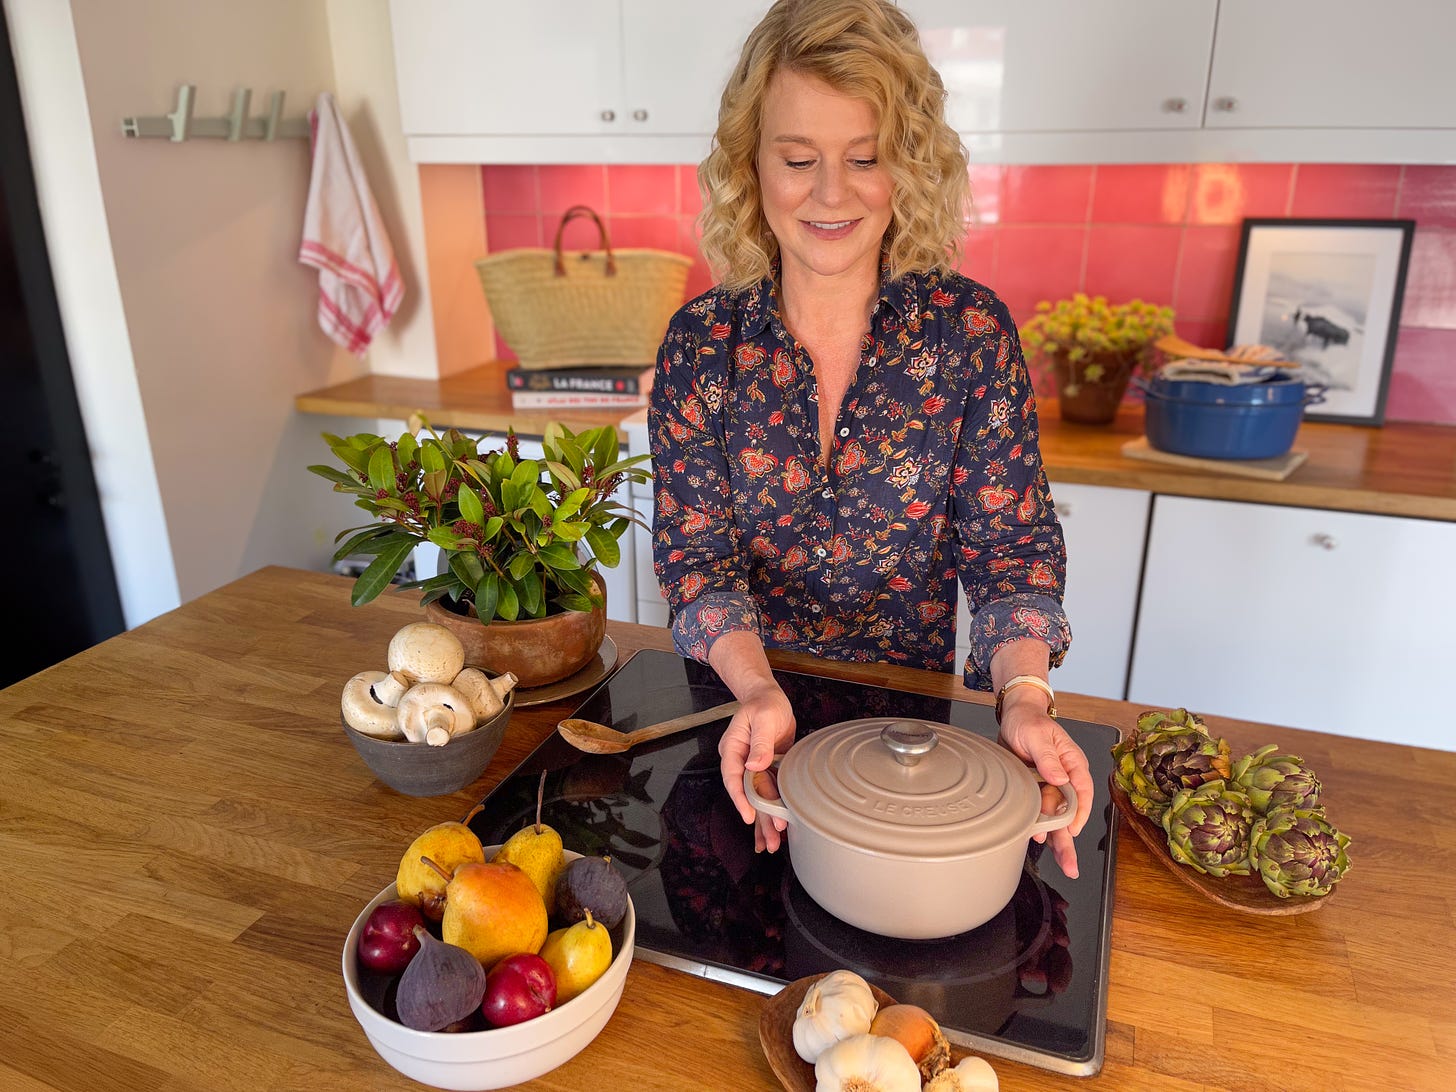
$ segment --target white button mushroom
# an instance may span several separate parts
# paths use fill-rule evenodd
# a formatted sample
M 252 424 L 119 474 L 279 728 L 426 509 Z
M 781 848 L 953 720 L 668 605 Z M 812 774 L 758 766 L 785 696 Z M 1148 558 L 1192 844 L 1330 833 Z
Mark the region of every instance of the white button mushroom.
M 468 697 L 475 713 L 477 726 L 504 710 L 506 697 L 518 682 L 517 676 L 510 672 L 493 679 L 477 668 L 466 667 L 450 682 L 453 687 Z
M 397 631 L 390 642 L 388 650 L 388 667 L 391 672 L 401 672 L 412 683 L 450 683 L 464 666 L 465 654 L 459 639 L 445 627 L 433 623 L 422 622 L 408 624 Z
M 350 679 L 343 690 L 341 706 L 344 719 L 354 730 L 376 738 L 391 740 L 403 738 L 397 724 L 397 705 L 408 686 L 401 676 L 376 670 L 361 672 Z
M 406 739 L 413 742 L 424 742 L 432 746 L 443 746 L 454 736 L 471 731 L 475 726 L 475 715 L 468 698 L 453 687 L 442 683 L 419 683 L 409 689 L 400 701 L 397 713 L 398 727 Z

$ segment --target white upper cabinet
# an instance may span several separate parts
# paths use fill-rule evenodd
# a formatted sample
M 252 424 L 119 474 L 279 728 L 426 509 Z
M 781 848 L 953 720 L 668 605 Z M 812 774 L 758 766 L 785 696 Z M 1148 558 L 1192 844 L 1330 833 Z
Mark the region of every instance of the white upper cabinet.
M 622 110 L 621 0 L 534 0 L 530 3 L 484 2 L 480 0 L 392 0 L 391 11 L 402 122 L 407 136 L 504 135 L 581 135 L 611 132 L 615 122 L 606 115 Z
M 713 5 L 664 0 L 390 0 L 402 122 L 413 159 L 428 162 L 693 162 L 706 155 L 722 90 L 746 36 L 768 6 L 768 0 L 718 0 Z
M 1075 130 L 1197 129 L 1203 112 L 1209 48 L 1217 12 L 1216 0 L 1149 3 L 1145 0 L 1036 0 L 901 0 L 900 5 L 919 27 L 923 47 L 948 89 L 950 123 L 962 134 L 1036 133 Z
M 1376 7 L 1364 0 L 1220 0 L 1205 125 L 1222 128 L 1367 128 L 1450 129 L 1456 126 L 1456 64 L 1451 63 L 1456 41 L 1456 5 L 1446 0 L 1387 0 Z
M 1014 163 L 1227 162 L 1456 163 L 1456 66 L 1448 57 L 1456 41 L 1456 1 L 1391 0 L 1377 7 L 1364 0 L 901 0 L 949 90 L 949 117 L 975 161 Z M 747 34 L 770 4 L 765 0 L 390 0 L 401 113 L 412 159 L 422 162 L 505 163 L 692 163 L 707 153 L 724 84 Z

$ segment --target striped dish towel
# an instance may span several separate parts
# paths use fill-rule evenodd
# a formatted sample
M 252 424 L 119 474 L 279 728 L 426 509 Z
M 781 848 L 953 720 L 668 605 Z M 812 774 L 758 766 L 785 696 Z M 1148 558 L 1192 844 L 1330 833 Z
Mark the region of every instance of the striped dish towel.
M 319 271 L 318 322 L 332 340 L 356 355 L 363 356 L 374 337 L 391 321 L 403 297 L 404 289 L 393 250 L 346 124 L 339 114 L 332 93 L 323 92 L 309 115 L 312 133 L 312 169 L 298 261 Z

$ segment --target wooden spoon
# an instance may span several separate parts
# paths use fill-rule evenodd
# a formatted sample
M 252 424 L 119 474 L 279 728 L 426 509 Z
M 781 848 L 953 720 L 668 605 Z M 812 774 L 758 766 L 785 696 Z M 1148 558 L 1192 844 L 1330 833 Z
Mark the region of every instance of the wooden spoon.
M 558 733 L 570 744 L 582 751 L 595 754 L 606 754 L 623 752 L 640 743 L 655 739 L 731 716 L 739 710 L 739 701 L 731 701 L 720 705 L 625 733 L 599 723 L 577 718 L 566 718 L 557 725 Z

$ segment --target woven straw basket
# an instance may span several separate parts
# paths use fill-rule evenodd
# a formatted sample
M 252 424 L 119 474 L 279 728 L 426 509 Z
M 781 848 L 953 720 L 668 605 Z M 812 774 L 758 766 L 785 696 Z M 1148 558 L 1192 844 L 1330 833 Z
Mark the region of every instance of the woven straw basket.
M 574 206 L 566 211 L 557 230 L 553 248 L 514 248 L 478 260 L 475 265 L 498 330 L 524 370 L 570 366 L 651 365 L 654 361 L 671 316 L 681 306 L 691 259 L 680 254 L 652 249 L 612 249 L 600 217 L 587 206 Z M 601 250 L 562 252 L 562 234 L 568 221 L 587 216 L 598 226 Z

